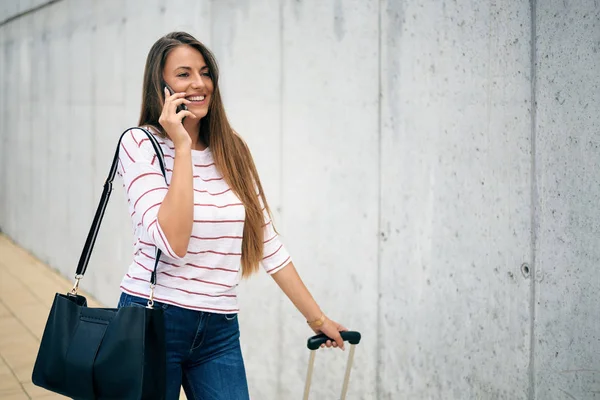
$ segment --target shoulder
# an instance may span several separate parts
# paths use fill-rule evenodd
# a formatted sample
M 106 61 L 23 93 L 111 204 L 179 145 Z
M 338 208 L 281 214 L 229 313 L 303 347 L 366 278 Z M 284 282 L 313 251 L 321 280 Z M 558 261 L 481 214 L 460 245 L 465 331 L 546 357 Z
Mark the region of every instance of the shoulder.
M 123 134 L 121 140 L 121 148 L 122 150 L 120 156 L 123 157 L 123 150 L 130 160 L 132 161 L 143 159 L 151 160 L 156 153 L 153 145 L 150 140 L 148 133 L 150 133 L 160 144 L 164 140 L 155 133 L 157 132 L 145 127 L 133 127 L 126 130 Z
M 121 143 L 126 147 L 134 146 L 138 148 L 142 147 L 142 142 L 145 138 L 147 140 L 148 138 L 143 128 L 139 127 L 133 127 L 126 130 L 123 134 L 121 139 Z

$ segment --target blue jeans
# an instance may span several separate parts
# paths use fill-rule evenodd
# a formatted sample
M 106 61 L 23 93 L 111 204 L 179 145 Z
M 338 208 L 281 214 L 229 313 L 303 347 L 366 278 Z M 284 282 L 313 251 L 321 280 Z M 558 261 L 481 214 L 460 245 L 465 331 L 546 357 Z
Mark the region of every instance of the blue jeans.
M 240 335 L 237 314 L 219 314 L 190 310 L 167 304 L 155 302 L 153 307 L 162 307 L 164 311 L 166 342 L 167 375 L 166 380 L 166 400 L 179 399 L 180 389 L 183 384 L 187 400 L 249 400 L 249 393 L 239 339 Z M 122 293 L 117 307 L 130 306 L 146 306 L 147 299 Z

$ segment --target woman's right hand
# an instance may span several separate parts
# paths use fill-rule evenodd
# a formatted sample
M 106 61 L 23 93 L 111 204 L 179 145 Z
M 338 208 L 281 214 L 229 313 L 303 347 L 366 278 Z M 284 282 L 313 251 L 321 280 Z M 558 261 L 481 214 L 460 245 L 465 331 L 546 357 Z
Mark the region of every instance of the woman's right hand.
M 165 96 L 165 100 L 162 112 L 158 122 L 164 129 L 176 148 L 183 146 L 191 146 L 191 137 L 185 129 L 182 123 L 183 118 L 187 117 L 194 119 L 198 118 L 193 113 L 187 110 L 183 110 L 179 112 L 176 111 L 177 107 L 182 104 L 187 104 L 191 102 L 185 98 L 185 93 L 176 93 L 171 95 L 166 87 L 164 88 Z

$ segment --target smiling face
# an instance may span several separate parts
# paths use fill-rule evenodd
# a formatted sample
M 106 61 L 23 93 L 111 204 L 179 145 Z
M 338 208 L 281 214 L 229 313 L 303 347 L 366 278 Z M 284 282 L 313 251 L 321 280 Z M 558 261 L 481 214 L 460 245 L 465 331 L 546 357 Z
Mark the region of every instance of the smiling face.
M 208 112 L 214 88 L 211 72 L 202 55 L 197 49 L 187 45 L 180 45 L 171 50 L 166 58 L 164 68 L 162 72 L 164 81 L 176 92 L 186 92 L 186 99 L 191 101 L 186 106 L 190 112 L 194 113 L 198 118 L 202 118 L 206 116 Z

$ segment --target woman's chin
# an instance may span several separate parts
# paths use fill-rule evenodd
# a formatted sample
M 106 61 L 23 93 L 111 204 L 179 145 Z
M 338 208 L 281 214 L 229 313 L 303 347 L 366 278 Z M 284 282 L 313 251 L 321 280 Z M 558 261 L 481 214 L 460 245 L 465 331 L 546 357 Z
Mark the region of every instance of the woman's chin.
M 207 113 L 205 112 L 195 112 L 191 110 L 188 110 L 193 113 L 196 118 L 192 119 L 193 118 L 186 118 L 185 117 L 184 122 L 191 121 L 197 122 L 205 117 Z
M 196 116 L 196 120 L 202 119 L 203 118 L 207 116 L 208 110 L 203 108 L 200 108 L 196 110 L 190 107 L 190 108 L 187 109 Z

